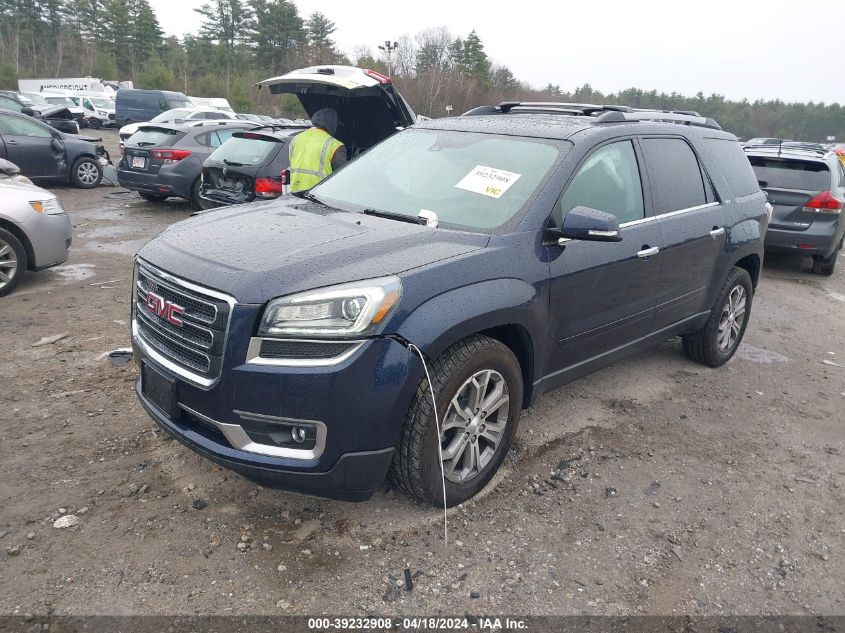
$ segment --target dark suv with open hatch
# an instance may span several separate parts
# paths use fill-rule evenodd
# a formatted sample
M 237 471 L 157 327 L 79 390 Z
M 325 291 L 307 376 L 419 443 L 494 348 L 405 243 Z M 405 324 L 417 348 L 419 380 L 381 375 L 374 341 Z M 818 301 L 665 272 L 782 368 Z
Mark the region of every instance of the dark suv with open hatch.
M 491 480 L 511 444 L 522 411 L 542 394 L 673 335 L 681 336 L 687 356 L 713 368 L 731 359 L 745 332 L 762 261 L 767 218 L 765 197 L 736 138 L 695 113 L 642 111 L 618 106 L 506 103 L 465 116 L 423 122 L 387 138 L 301 196 L 223 208 L 174 225 L 139 251 L 135 271 L 132 335 L 141 374 L 137 388 L 142 405 L 161 427 L 196 452 L 255 481 L 295 491 L 352 500 L 366 499 L 389 477 L 392 484 L 422 502 L 443 503 L 442 467 L 449 506 L 470 498 Z M 436 416 L 425 368 L 431 377 Z

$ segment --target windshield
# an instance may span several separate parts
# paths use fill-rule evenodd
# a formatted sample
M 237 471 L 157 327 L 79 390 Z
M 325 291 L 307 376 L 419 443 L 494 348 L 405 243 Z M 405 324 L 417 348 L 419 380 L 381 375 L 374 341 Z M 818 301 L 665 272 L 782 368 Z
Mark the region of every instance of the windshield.
M 389 138 L 313 189 L 314 194 L 329 205 L 364 210 L 368 209 L 416 217 L 423 210 L 435 212 L 440 223 L 473 229 L 489 230 L 507 223 L 521 211 L 547 178 L 562 152 L 563 144 L 547 140 L 474 133 L 417 129 L 410 129 Z
M 282 141 L 264 140 L 256 135 L 250 137 L 234 136 L 225 142 L 215 151 L 211 155 L 208 160 L 223 163 L 225 159 L 229 164 L 238 164 L 254 166 L 262 165 L 270 155 L 276 156 L 275 150 L 279 149 Z
M 187 108 L 183 108 L 181 109 L 172 109 L 161 113 L 152 119 L 151 122 L 169 122 L 176 119 L 185 118 L 194 110 Z
M 172 110 L 179 108 L 181 109 L 186 108 L 190 109 L 194 105 L 190 101 L 184 100 L 178 100 L 168 99 L 166 102 L 168 107 Z
M 62 96 L 52 96 L 50 97 L 45 97 L 46 101 L 52 104 L 57 105 L 61 105 L 67 107 L 76 107 L 76 103 L 68 97 Z
M 91 103 L 99 108 L 106 109 L 114 109 L 114 102 L 108 99 L 104 98 L 90 98 Z

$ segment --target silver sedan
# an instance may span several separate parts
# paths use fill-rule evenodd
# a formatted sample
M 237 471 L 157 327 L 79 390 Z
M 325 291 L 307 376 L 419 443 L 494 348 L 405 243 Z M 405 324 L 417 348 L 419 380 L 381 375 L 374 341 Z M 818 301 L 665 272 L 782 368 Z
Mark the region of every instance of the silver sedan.
M 19 171 L 15 165 L 0 158 L 0 297 L 10 294 L 21 281 L 27 270 L 40 270 L 60 264 L 68 258 L 72 240 L 72 229 L 69 217 L 54 194 L 34 185 L 27 178 L 20 176 Z

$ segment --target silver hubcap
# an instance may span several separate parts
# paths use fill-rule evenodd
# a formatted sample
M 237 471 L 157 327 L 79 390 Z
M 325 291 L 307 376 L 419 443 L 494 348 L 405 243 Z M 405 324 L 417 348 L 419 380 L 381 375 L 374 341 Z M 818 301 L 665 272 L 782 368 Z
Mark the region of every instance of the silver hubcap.
M 723 308 L 718 330 L 718 345 L 720 350 L 724 352 L 730 351 L 736 344 L 740 334 L 745 319 L 746 305 L 746 295 L 744 287 L 738 285 L 731 290 Z
M 448 480 L 457 483 L 464 483 L 476 477 L 489 463 L 502 439 L 508 422 L 509 402 L 508 386 L 502 375 L 494 370 L 485 369 L 476 373 L 463 383 L 452 398 L 443 420 L 441 440 L 442 457 L 445 475 Z
M 78 166 L 77 173 L 78 178 L 82 183 L 87 185 L 94 184 L 97 180 L 98 174 L 98 170 L 97 166 L 89 162 L 83 162 Z
M 18 265 L 15 252 L 9 244 L 0 239 L 0 290 L 8 285 L 14 277 L 18 269 Z

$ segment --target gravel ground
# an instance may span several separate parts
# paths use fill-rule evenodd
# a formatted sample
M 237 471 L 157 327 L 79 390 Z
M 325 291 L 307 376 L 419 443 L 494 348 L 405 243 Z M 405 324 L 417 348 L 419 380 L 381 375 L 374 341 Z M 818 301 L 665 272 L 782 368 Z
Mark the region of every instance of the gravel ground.
M 385 488 L 365 504 L 347 504 L 263 489 L 200 458 L 159 432 L 137 403 L 131 387 L 138 373 L 133 363 L 118 368 L 100 356 L 106 351 L 127 346 L 132 255 L 143 243 L 188 214 L 187 204 L 173 200 L 156 206 L 114 186 L 85 191 L 51 185 L 71 214 L 75 233 L 73 255 L 64 266 L 29 276 L 0 306 L 0 614 L 326 614 L 345 615 L 419 613 L 626 614 L 843 614 L 845 594 L 845 413 L 845 261 L 830 279 L 811 275 L 807 260 L 772 256 L 766 261 L 745 343 L 730 364 L 716 371 L 687 362 L 676 339 L 546 396 L 525 415 L 504 469 L 482 495 L 449 514 L 449 543 L 444 545 L 442 512 L 420 506 Z M 62 335 L 56 343 L 34 346 L 43 337 Z M 113 150 L 117 134 L 102 131 Z

